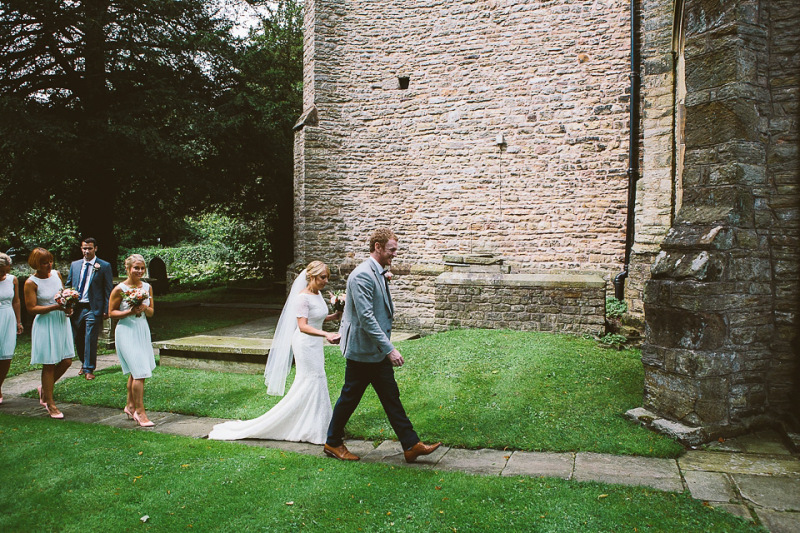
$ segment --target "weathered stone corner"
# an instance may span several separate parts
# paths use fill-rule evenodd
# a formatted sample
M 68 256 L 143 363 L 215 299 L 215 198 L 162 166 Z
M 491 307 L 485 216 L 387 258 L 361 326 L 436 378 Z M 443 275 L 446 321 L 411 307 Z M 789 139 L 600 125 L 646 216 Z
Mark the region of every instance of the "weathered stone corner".
M 674 438 L 686 446 L 696 446 L 708 441 L 708 436 L 702 427 L 693 427 L 689 426 L 662 418 L 646 409 L 642 407 L 629 410 L 624 415 L 631 420 L 638 423 L 647 428 L 657 432 Z

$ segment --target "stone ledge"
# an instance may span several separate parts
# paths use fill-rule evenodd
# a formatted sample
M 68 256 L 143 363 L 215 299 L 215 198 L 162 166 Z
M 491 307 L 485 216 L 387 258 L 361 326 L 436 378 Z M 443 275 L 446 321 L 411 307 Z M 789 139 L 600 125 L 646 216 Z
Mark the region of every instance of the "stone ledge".
M 685 445 L 696 446 L 706 442 L 708 438 L 705 431 L 702 427 L 692 427 L 663 418 L 642 407 L 638 407 L 627 411 L 624 415 L 631 420 L 659 433 L 667 435 L 674 438 Z
M 213 371 L 253 374 L 262 374 L 264 370 L 272 342 L 270 338 L 249 337 L 199 335 L 151 343 L 153 347 L 159 350 L 160 365 L 180 368 Z M 406 330 L 396 330 L 391 333 L 391 342 L 416 339 L 420 337 L 419 332 Z
M 221 336 L 198 335 L 196 336 L 160 341 L 152 343 L 159 351 L 161 365 L 182 368 L 240 373 L 250 373 L 254 374 L 263 373 L 272 343 L 271 339 Z
M 424 276 L 433 276 L 438 275 L 444 272 L 444 266 L 439 264 L 414 264 L 409 268 L 401 268 L 402 273 L 406 273 L 411 275 Z
M 269 339 L 240 337 L 197 335 L 195 336 L 152 342 L 153 347 L 162 350 L 168 350 L 184 352 L 219 353 L 224 353 L 248 355 L 267 355 L 273 342 Z
M 443 258 L 445 265 L 451 264 L 464 265 L 496 265 L 503 264 L 504 260 L 491 254 L 473 254 L 469 255 L 445 255 Z
M 606 282 L 598 275 L 583 274 L 579 275 L 573 274 L 498 274 L 476 273 L 450 273 L 446 272 L 436 277 L 436 284 L 449 285 L 494 286 L 544 288 L 572 288 L 576 289 L 589 288 L 606 288 Z

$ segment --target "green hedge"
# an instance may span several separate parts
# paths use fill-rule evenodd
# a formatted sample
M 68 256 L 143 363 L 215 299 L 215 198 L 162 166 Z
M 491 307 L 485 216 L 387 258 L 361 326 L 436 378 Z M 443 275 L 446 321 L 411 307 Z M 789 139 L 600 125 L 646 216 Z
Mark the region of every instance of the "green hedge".
M 177 285 L 183 288 L 201 288 L 213 286 L 235 277 L 236 269 L 229 267 L 233 261 L 232 252 L 224 246 L 204 244 L 197 244 L 172 247 L 160 247 L 156 246 L 125 249 L 120 251 L 119 273 L 125 273 L 124 262 L 125 258 L 134 253 L 142 255 L 148 265 L 153 258 L 160 257 L 166 264 L 168 276 L 171 285 Z

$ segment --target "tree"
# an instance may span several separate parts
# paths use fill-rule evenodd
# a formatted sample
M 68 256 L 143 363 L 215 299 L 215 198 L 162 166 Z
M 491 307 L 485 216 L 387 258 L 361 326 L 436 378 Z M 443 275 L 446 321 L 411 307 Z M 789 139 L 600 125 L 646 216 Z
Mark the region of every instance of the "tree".
M 241 221 L 240 230 L 234 237 L 247 241 L 247 255 L 251 263 L 266 274 L 280 274 L 293 259 L 293 164 L 294 125 L 302 111 L 303 17 L 301 4 L 294 0 L 282 0 L 266 4 L 259 25 L 252 29 L 247 45 L 237 57 L 236 70 L 238 74 L 235 87 L 220 99 L 215 129 L 219 143 L 209 161 L 213 173 L 227 182 L 235 181 L 235 176 L 250 176 L 235 189 L 230 189 L 223 207 L 227 214 Z
M 39 209 L 75 214 L 79 232 L 97 237 L 105 254 L 116 256 L 115 223 L 128 227 L 159 220 L 168 220 L 188 210 L 198 209 L 217 194 L 218 185 L 207 172 L 206 163 L 214 151 L 213 140 L 206 135 L 218 100 L 235 85 L 234 60 L 240 43 L 229 34 L 230 22 L 218 16 L 204 0 L 4 0 L 0 7 L 0 189 L 6 209 L 0 221 L 6 228 L 23 223 L 29 212 Z

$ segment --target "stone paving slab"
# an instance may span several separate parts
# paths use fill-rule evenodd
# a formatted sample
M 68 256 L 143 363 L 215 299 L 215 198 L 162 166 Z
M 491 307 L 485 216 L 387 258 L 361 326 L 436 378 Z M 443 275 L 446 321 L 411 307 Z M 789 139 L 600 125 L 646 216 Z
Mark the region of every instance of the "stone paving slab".
M 114 410 L 114 415 L 107 418 L 100 422 L 104 425 L 125 429 L 160 432 L 160 426 L 169 421 L 171 417 L 182 416 L 165 412 L 151 411 L 147 411 L 147 415 L 148 419 L 154 422 L 155 426 L 149 427 L 140 427 L 137 422 L 132 419 L 120 408 Z M 74 420 L 80 422 L 85 422 L 84 420 L 76 419 L 70 416 L 69 417 L 70 420 Z M 66 417 L 68 412 L 63 408 Z
M 306 455 L 315 456 L 323 456 L 323 446 L 320 445 L 302 442 L 280 441 L 261 439 L 242 439 L 235 442 L 251 446 L 270 449 L 274 449 Z
M 0 405 L 0 412 L 17 416 L 36 417 L 43 417 L 47 416 L 45 409 L 39 403 L 37 399 L 26 398 L 17 396 L 11 396 L 4 393 L 4 400 L 2 405 Z
M 68 420 L 84 423 L 101 423 L 105 425 L 107 420 L 112 420 L 116 417 L 127 418 L 121 409 L 86 405 L 61 403 L 57 402 L 59 408 Z
M 469 450 L 452 448 L 437 462 L 436 469 L 455 471 L 462 471 L 473 474 L 492 475 L 500 475 L 507 463 L 510 453 L 505 451 L 488 449 L 474 450 Z
M 35 389 L 41 384 L 41 377 L 39 371 L 34 371 L 7 378 L 3 383 L 3 395 L 18 396 Z M 101 355 L 97 357 L 97 366 L 96 371 L 103 370 L 112 366 L 119 365 L 119 361 L 116 355 Z M 77 376 L 82 364 L 76 357 L 69 368 L 61 379 L 63 379 Z
M 374 443 L 372 441 L 354 440 L 345 440 L 344 443 L 348 450 L 352 453 L 360 457 L 363 457 L 370 453 L 375 447 Z
M 675 461 L 670 459 L 619 456 L 586 452 L 577 454 L 573 479 L 577 481 L 597 481 L 618 484 L 647 486 L 665 491 L 680 492 L 684 490 L 680 472 Z
M 752 475 L 741 475 L 733 474 L 733 478 L 743 498 L 761 507 L 778 511 L 787 511 L 800 512 L 800 479 L 795 477 Z
M 745 452 L 755 454 L 786 455 L 791 455 L 791 452 L 784 446 L 778 433 L 772 430 L 766 430 L 740 436 L 735 439 L 737 443 Z
M 755 508 L 755 512 L 764 527 L 771 533 L 796 533 L 800 532 L 800 514 L 796 513 L 772 511 L 773 510 Z
M 393 464 L 401 464 L 405 462 L 402 453 L 403 452 L 402 447 L 398 441 L 387 441 L 382 442 L 366 454 L 361 456 L 361 460 L 367 462 L 385 462 Z
M 750 522 L 754 522 L 755 521 L 749 509 L 745 505 L 736 503 L 712 503 L 711 507 L 724 511 L 744 519 Z
M 677 460 L 682 471 L 695 470 L 718 472 L 728 472 L 734 474 L 792 475 L 800 475 L 800 459 L 784 455 L 763 455 L 739 453 L 731 453 L 700 451 L 690 451 Z
M 123 429 L 139 429 L 138 424 L 127 416 L 121 409 L 117 409 L 115 415 L 105 419 L 101 423 L 107 426 Z M 152 413 L 148 412 L 148 417 L 152 417 Z M 70 416 L 69 420 L 73 420 Z M 141 429 L 147 429 L 146 427 Z
M 728 474 L 717 472 L 691 471 L 684 471 L 684 479 L 691 494 L 694 499 L 712 502 L 721 502 L 725 503 L 735 501 L 737 497 L 736 487 Z
M 400 466 L 408 466 L 413 468 L 426 469 L 430 469 L 435 468 L 440 459 L 447 453 L 448 449 L 442 446 L 430 455 L 420 457 L 413 463 L 406 463 L 401 444 L 397 441 L 385 440 L 377 447 L 362 457 L 362 460 L 368 462 L 378 462 Z
M 565 479 L 567 480 L 572 478 L 574 468 L 575 458 L 574 454 L 570 453 L 528 452 L 515 451 L 511 455 L 504 470 L 502 472 L 502 476 L 511 476 L 518 475 L 522 476 L 553 477 Z
M 188 436 L 196 438 L 206 438 L 214 425 L 227 421 L 226 419 L 218 418 L 209 418 L 181 415 L 170 413 L 169 416 L 165 416 L 156 426 L 157 432 L 169 434 Z M 152 416 L 148 412 L 148 416 L 152 421 Z

